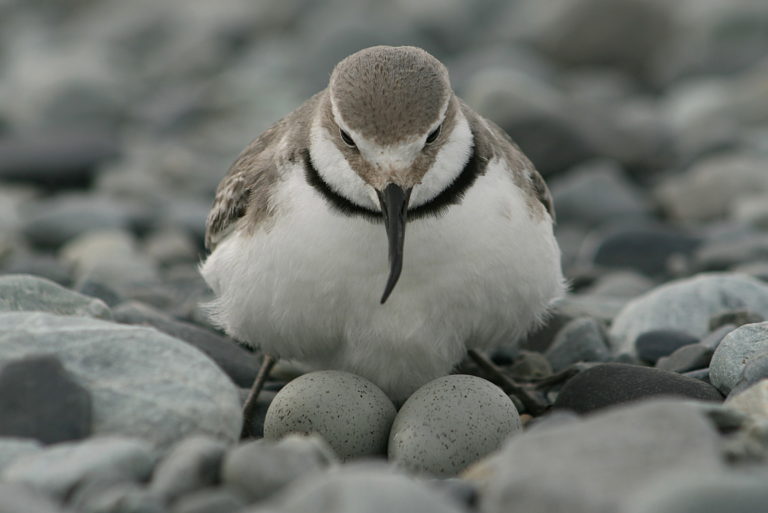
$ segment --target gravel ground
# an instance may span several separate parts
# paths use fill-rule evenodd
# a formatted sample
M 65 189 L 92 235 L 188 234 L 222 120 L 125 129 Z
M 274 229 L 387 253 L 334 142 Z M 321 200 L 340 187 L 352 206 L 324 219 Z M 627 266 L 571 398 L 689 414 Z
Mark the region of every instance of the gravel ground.
M 0 0 L 0 373 L 0 512 L 164 513 L 422 512 L 629 513 L 758 513 L 768 504 L 768 115 L 768 4 L 763 0 L 565 0 L 397 1 L 221 0 L 79 0 L 74 2 Z M 268 436 L 240 442 L 241 402 L 258 369 L 258 357 L 212 327 L 199 305 L 211 296 L 198 273 L 205 221 L 216 185 L 235 156 L 257 134 L 324 86 L 334 64 L 346 55 L 373 44 L 411 44 L 423 47 L 445 62 L 458 95 L 509 132 L 548 180 L 559 216 L 556 230 L 572 292 L 557 304 L 548 324 L 519 344 L 501 348 L 491 358 L 507 375 L 536 385 L 546 411 L 535 411 L 482 378 L 453 375 L 426 386 L 399 410 L 374 385 L 342 373 L 310 375 L 281 391 L 297 370 L 278 364 L 260 400 L 254 431 Z M 283 436 L 307 411 L 321 405 L 329 412 L 315 436 Z M 456 373 L 493 378 L 467 360 Z M 338 392 L 336 402 L 323 403 L 321 388 Z

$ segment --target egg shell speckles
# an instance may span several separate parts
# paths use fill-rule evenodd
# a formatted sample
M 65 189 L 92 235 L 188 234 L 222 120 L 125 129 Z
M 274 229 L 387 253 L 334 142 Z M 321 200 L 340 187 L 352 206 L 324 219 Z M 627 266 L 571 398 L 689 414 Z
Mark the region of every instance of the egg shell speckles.
M 445 477 L 453 476 L 478 460 L 499 448 L 506 438 L 522 430 L 518 412 L 509 397 L 497 386 L 481 378 L 465 375 L 452 375 L 433 380 L 415 392 L 401 408 L 392 426 L 389 442 L 389 460 L 414 473 Z
M 397 410 L 386 394 L 370 381 L 350 373 L 339 371 L 317 371 L 300 376 L 289 383 L 275 396 L 267 412 L 264 427 L 264 438 L 276 440 L 290 433 L 315 433 L 323 437 L 342 460 L 368 456 L 382 455 L 386 453 L 388 435 Z

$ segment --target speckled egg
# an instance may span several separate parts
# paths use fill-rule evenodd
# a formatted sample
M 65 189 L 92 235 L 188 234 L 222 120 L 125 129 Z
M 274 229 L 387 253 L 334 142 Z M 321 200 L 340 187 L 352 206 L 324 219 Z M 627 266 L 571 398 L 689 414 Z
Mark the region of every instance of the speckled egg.
M 386 454 L 388 434 L 397 410 L 384 392 L 371 382 L 357 375 L 340 371 L 318 371 L 303 375 L 290 382 L 275 396 L 267 411 L 264 427 L 264 437 L 268 439 L 278 439 L 290 433 L 316 433 L 323 437 L 342 460 Z
M 414 393 L 401 408 L 395 419 L 390 433 L 388 453 L 391 461 L 413 472 L 441 477 L 453 476 L 500 447 L 504 440 L 522 429 L 518 412 L 510 399 L 499 387 L 481 378 L 465 375 L 450 375 L 429 382 Z

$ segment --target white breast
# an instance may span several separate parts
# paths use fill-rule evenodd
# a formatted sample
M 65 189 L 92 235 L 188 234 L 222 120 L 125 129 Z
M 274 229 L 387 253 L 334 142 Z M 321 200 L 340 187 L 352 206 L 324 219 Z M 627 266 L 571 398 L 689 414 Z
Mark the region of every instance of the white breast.
M 448 373 L 462 359 L 467 347 L 487 348 L 519 339 L 544 316 L 550 302 L 564 292 L 559 252 L 549 219 L 534 219 L 528 212 L 525 201 L 499 160 L 492 162 L 467 193 L 461 205 L 450 207 L 442 217 L 413 220 L 407 225 L 403 274 L 386 304 L 378 304 L 388 274 L 387 243 L 383 225 L 348 217 L 330 209 L 323 198 L 304 181 L 302 172 L 291 172 L 275 196 L 279 209 L 270 229 L 252 234 L 235 233 L 219 245 L 200 270 L 218 297 L 209 305 L 214 319 L 231 335 L 280 357 L 308 362 L 319 368 L 336 368 L 360 374 L 377 383 L 395 399 L 403 398 L 427 381 Z

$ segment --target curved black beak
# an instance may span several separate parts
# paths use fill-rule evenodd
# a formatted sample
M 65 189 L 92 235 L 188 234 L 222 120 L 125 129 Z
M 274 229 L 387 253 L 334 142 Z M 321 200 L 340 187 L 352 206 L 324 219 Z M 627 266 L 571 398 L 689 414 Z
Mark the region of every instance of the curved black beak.
M 380 302 L 384 304 L 394 288 L 400 276 L 402 269 L 405 228 L 407 217 L 407 208 L 411 192 L 410 188 L 406 190 L 395 184 L 390 184 L 382 191 L 376 191 L 379 198 L 388 240 L 389 252 L 390 274 Z

